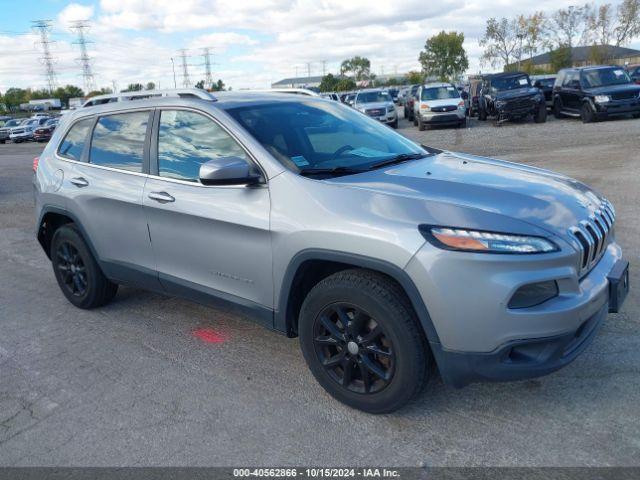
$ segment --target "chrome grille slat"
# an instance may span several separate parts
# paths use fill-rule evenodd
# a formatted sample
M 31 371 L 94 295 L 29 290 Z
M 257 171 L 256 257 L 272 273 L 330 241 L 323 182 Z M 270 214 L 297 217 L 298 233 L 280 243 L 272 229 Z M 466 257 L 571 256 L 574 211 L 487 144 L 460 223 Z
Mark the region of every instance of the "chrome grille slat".
M 568 229 L 578 244 L 581 256 L 580 267 L 580 271 L 581 275 L 591 270 L 598 262 L 606 250 L 610 240 L 611 233 L 615 223 L 615 212 L 613 207 L 608 201 L 604 200 L 600 208 L 593 213 L 588 219 L 583 220 L 577 225 Z

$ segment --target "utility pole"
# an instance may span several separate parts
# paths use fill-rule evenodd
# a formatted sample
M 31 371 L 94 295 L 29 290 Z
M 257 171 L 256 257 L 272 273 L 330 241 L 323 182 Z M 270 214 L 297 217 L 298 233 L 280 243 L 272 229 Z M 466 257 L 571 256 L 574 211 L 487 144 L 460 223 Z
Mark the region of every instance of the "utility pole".
M 116 80 L 112 80 L 112 85 L 113 93 L 118 93 L 117 84 Z
M 176 75 L 175 66 L 175 62 L 173 57 L 171 57 L 172 68 L 173 72 L 174 88 L 177 88 Z
M 39 33 L 40 37 L 39 43 L 42 47 L 43 55 L 41 59 L 45 67 L 45 72 L 47 83 L 50 93 L 53 93 L 56 86 L 56 75 L 53 67 L 54 59 L 50 52 L 50 44 L 55 42 L 52 42 L 48 39 L 48 35 L 51 29 L 51 20 L 37 20 L 31 22 L 33 26 L 32 28 Z
M 308 62 L 305 64 L 307 65 L 307 69 L 308 77 L 311 77 L 311 64 L 312 63 Z
M 94 90 L 94 78 L 91 67 L 91 59 L 88 54 L 87 49 L 87 44 L 92 42 L 86 39 L 85 32 L 89 26 L 89 22 L 85 20 L 79 20 L 71 23 L 71 30 L 77 32 L 77 41 L 72 43 L 80 45 L 80 56 L 77 60 L 82 64 L 82 75 L 86 94 Z
M 191 86 L 191 82 L 189 77 L 187 61 L 187 57 L 188 57 L 186 49 L 181 49 L 180 52 L 180 56 L 182 64 L 183 85 L 185 88 L 189 88 Z

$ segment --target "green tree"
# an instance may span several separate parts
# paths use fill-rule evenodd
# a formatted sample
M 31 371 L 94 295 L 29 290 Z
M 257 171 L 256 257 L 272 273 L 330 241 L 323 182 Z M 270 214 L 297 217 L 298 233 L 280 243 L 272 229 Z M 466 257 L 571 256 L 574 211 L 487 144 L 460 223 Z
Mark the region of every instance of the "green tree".
M 563 68 L 567 68 L 572 66 L 572 57 L 571 48 L 568 46 L 562 46 L 556 49 L 555 49 L 550 52 L 550 60 L 551 68 L 552 72 L 556 72 Z
M 517 20 L 504 18 L 499 19 L 491 18 L 487 20 L 484 34 L 479 43 L 484 49 L 482 57 L 483 62 L 489 63 L 494 67 L 502 62 L 506 67 L 520 58 L 522 41 L 523 37 Z
M 211 86 L 211 91 L 215 91 L 213 92 L 220 91 L 225 91 L 226 87 L 225 83 L 220 79 L 218 79 L 216 83 L 215 81 Z
M 18 108 L 20 104 L 25 103 L 29 100 L 27 90 L 18 88 L 9 88 L 5 93 L 4 97 L 4 102 L 9 109 L 12 110 Z
M 144 90 L 144 86 L 140 83 L 132 83 L 127 86 L 127 88 L 122 92 L 140 91 Z
M 111 94 L 114 92 L 111 88 L 103 87 L 98 90 L 96 90 L 92 91 L 87 94 L 87 98 L 88 98 L 100 95 Z
M 200 80 L 195 84 L 195 88 L 204 90 L 205 89 L 204 80 Z
M 145 90 L 155 90 L 156 88 L 156 84 L 153 82 L 151 81 L 146 83 Z
M 68 106 L 70 98 L 83 98 L 84 94 L 83 90 L 76 86 L 71 85 L 67 85 L 63 87 L 58 87 L 54 92 L 53 97 L 60 99 L 62 103 Z
M 356 81 L 359 81 L 371 78 L 371 73 L 370 69 L 371 67 L 370 60 L 364 57 L 357 56 L 344 60 L 341 65 L 341 75 L 350 75 L 354 77 Z
M 322 77 L 319 87 L 321 92 L 332 92 L 336 91 L 336 87 L 340 80 L 332 74 L 330 73 Z
M 424 50 L 420 52 L 419 59 L 424 73 L 428 76 L 433 76 L 442 81 L 452 81 L 467 70 L 469 66 L 469 61 L 464 46 L 464 33 L 440 31 L 440 33 L 428 39 L 425 44 Z
M 344 77 L 339 80 L 336 84 L 335 89 L 338 92 L 355 90 L 356 88 L 356 84 L 354 80 L 350 78 Z
M 424 79 L 424 75 L 420 72 L 415 71 L 411 71 L 406 75 L 406 79 L 407 83 L 412 84 L 419 84 L 423 83 Z

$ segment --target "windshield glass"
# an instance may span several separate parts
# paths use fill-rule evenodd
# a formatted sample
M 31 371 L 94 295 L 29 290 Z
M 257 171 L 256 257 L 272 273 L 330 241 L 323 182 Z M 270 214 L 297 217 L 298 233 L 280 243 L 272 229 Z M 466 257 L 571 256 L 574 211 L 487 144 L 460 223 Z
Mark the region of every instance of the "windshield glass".
M 391 102 L 392 100 L 387 92 L 378 91 L 376 92 L 363 92 L 358 94 L 356 99 L 356 103 L 370 103 Z
M 19 120 L 10 120 L 6 122 L 4 126 L 7 127 L 13 127 L 18 125 L 22 122 Z
M 456 99 L 460 98 L 460 95 L 456 88 L 452 86 L 444 86 L 442 87 L 426 88 L 422 90 L 421 100 L 437 100 L 452 99 Z
M 495 78 L 491 80 L 491 84 L 492 88 L 498 91 L 510 90 L 528 87 L 530 86 L 530 82 L 528 76 L 524 75 L 519 76 L 515 76 L 500 78 Z
M 379 162 L 391 159 L 399 155 L 427 154 L 422 148 L 378 122 L 365 116 L 350 108 L 340 104 L 308 100 L 297 102 L 281 102 L 232 108 L 226 111 L 236 120 L 277 159 L 286 167 L 297 172 L 314 169 L 332 169 L 336 168 L 365 169 Z
M 621 68 L 607 68 L 605 69 L 589 70 L 582 72 L 582 81 L 584 88 L 592 88 L 604 86 L 617 85 L 631 83 L 631 79 L 625 70 Z
M 540 79 L 535 82 L 539 83 L 541 87 L 553 87 L 555 83 L 555 78 L 548 78 L 544 79 Z

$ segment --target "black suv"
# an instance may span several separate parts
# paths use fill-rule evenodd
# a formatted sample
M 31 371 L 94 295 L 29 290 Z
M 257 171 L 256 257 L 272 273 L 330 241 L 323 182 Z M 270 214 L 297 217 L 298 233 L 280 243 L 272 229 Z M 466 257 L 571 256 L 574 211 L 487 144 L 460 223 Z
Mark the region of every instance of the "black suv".
M 532 86 L 529 76 L 522 72 L 507 72 L 483 76 L 478 103 L 478 112 L 479 120 L 484 121 L 490 116 L 495 117 L 498 124 L 507 121 L 525 118 L 532 114 L 536 123 L 544 123 L 546 119 L 546 106 L 544 96 L 540 90 Z
M 559 118 L 566 116 L 578 116 L 586 123 L 614 116 L 632 115 L 636 118 L 640 118 L 640 86 L 633 83 L 629 75 L 623 67 L 613 66 L 592 66 L 588 67 L 565 69 L 559 72 L 554 87 L 554 117 Z

